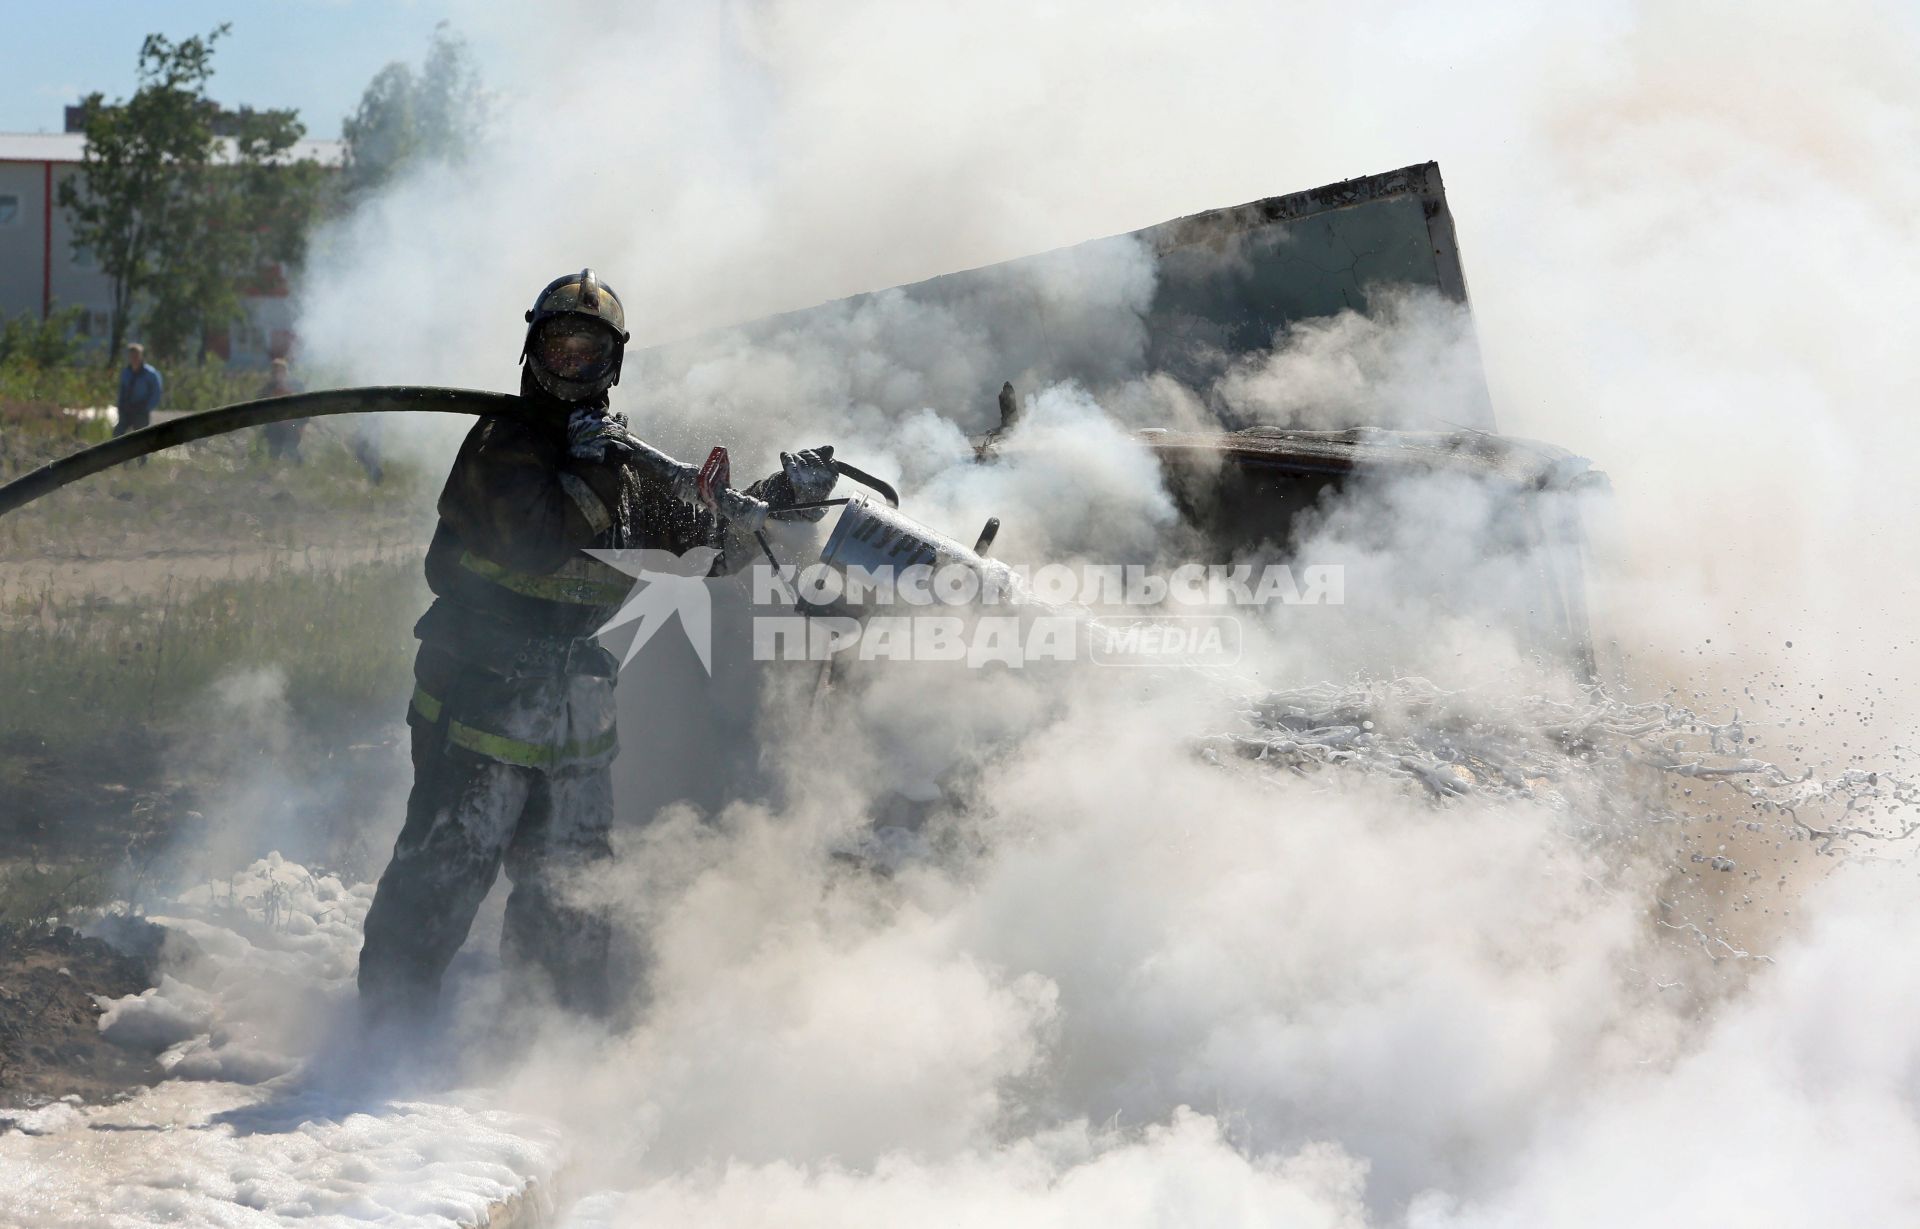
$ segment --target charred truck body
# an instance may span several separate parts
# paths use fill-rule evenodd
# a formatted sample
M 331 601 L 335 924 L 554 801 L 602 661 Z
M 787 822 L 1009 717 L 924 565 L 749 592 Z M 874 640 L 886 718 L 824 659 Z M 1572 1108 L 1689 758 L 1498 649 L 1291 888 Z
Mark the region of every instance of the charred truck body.
M 1478 625 L 1501 628 L 1521 651 L 1591 678 L 1596 664 L 1584 593 L 1582 507 L 1607 481 L 1584 460 L 1554 446 L 1498 435 L 1472 331 L 1466 284 L 1438 166 L 1429 163 L 1166 222 L 1144 230 L 771 317 L 709 337 L 634 354 L 644 386 L 672 385 L 717 356 L 824 350 L 849 365 L 905 369 L 916 394 L 972 429 L 979 463 L 1017 458 L 1025 447 L 1012 429 L 1026 394 L 1068 381 L 1096 393 L 1131 382 L 1168 381 L 1189 392 L 1194 413 L 1179 421 L 1128 416 L 1156 457 L 1187 529 L 1184 558 L 1208 563 L 1255 558 L 1284 561 L 1327 526 L 1335 504 L 1365 504 L 1370 492 L 1424 483 L 1458 492 L 1453 502 L 1474 507 L 1459 530 L 1475 560 L 1500 560 L 1499 582 L 1436 562 L 1421 589 Z M 1415 361 L 1404 361 L 1393 389 L 1332 404 L 1296 387 L 1289 405 L 1250 406 L 1231 391 L 1278 350 L 1317 344 L 1337 362 L 1351 361 L 1339 347 L 1370 329 L 1372 342 L 1395 330 L 1414 338 Z M 887 321 L 918 320 L 968 354 L 967 370 L 992 367 L 995 378 L 967 388 L 942 387 L 934 362 L 887 339 Z M 1367 599 L 1349 588 L 1350 606 Z

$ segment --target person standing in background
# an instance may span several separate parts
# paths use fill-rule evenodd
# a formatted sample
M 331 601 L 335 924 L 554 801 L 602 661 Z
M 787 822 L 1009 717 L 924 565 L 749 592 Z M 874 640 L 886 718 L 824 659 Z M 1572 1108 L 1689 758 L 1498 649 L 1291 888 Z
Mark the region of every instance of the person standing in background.
M 267 424 L 263 428 L 269 459 L 289 458 L 297 465 L 303 462 L 299 446 L 308 420 L 298 419 Z M 304 391 L 301 383 L 291 376 L 288 360 L 283 357 L 277 357 L 271 360 L 268 379 L 257 394 L 259 400 L 290 395 Z
M 120 374 L 116 401 L 117 419 L 113 432 L 115 437 L 149 426 L 153 412 L 162 400 L 164 385 L 160 371 L 145 362 L 143 345 L 134 342 L 127 347 L 127 364 Z

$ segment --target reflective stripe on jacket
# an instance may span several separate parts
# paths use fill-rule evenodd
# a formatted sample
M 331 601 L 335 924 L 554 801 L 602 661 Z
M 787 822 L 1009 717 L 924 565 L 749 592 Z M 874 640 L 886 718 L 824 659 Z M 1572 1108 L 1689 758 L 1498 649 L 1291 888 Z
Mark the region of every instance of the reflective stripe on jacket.
M 550 430 L 519 420 L 483 419 L 471 430 L 453 466 L 439 502 L 440 521 L 427 557 L 427 580 L 436 597 L 534 637 L 590 637 L 615 613 L 634 586 L 634 579 L 584 553 L 586 549 L 647 548 L 680 554 L 696 546 L 722 547 L 721 529 L 712 517 L 676 498 L 664 485 L 625 465 L 582 461 L 567 455 L 564 408 L 555 403 Z
M 524 597 L 566 605 L 599 608 L 618 607 L 634 585 L 634 578 L 584 553 L 546 574 L 516 571 L 490 561 L 464 549 L 456 561 L 461 569 L 487 583 Z
M 447 744 L 490 760 L 545 771 L 596 766 L 614 758 L 618 748 L 617 731 L 610 719 L 597 732 L 561 741 L 541 741 L 494 732 L 448 716 L 443 702 L 417 684 L 410 705 L 409 719 L 430 726 L 439 726 L 444 715 L 448 717 L 444 727 Z M 555 723 L 554 728 L 572 730 L 573 721 Z
M 723 547 L 713 571 L 728 570 L 721 526 L 633 466 L 576 459 L 567 453 L 565 423 L 569 407 L 528 395 L 538 411 L 532 420 L 484 418 L 468 432 L 439 501 L 440 520 L 426 559 L 427 580 L 437 599 L 414 628 L 421 645 L 414 668 L 417 686 L 408 721 L 442 730 L 448 751 L 548 771 L 607 763 L 617 752 L 614 698 L 615 658 L 591 639 L 622 605 L 636 581 L 583 552 L 587 549 L 646 548 L 681 554 L 696 546 Z

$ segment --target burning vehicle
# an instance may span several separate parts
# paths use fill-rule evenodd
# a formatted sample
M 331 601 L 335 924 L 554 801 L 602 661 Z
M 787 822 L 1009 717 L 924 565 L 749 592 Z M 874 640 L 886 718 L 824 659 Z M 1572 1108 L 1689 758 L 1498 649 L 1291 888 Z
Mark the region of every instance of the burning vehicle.
M 946 476 L 1039 462 L 1076 446 L 1072 436 L 1023 434 L 1036 394 L 1078 386 L 1151 457 L 1177 516 L 1156 535 L 1103 562 L 1161 570 L 1195 563 L 1213 570 L 1272 564 L 1314 565 L 1334 545 L 1352 577 L 1338 606 L 1287 611 L 1316 625 L 1305 641 L 1339 643 L 1337 625 L 1400 617 L 1417 623 L 1433 610 L 1492 633 L 1518 653 L 1576 684 L 1602 677 L 1586 600 L 1586 519 L 1608 483 L 1585 459 L 1552 445 L 1499 434 L 1472 338 L 1467 289 L 1438 166 L 1430 163 L 1181 219 L 1132 233 L 789 312 L 632 356 L 644 386 L 680 390 L 737 380 L 727 365 L 786 355 L 805 368 L 824 354 L 849 369 L 852 390 L 896 422 L 923 404 L 962 424 L 969 446 Z M 1294 337 L 1312 337 L 1331 323 L 1415 310 L 1432 318 L 1443 358 L 1419 365 L 1400 404 L 1297 404 L 1285 418 L 1254 413 L 1231 395 L 1232 383 Z M 1050 556 L 1020 541 L 1034 508 L 932 526 L 869 497 L 857 497 L 813 557 L 837 572 L 919 562 L 993 574 L 1007 564 L 1044 565 Z M 662 688 L 701 688 L 720 699 L 689 736 L 685 711 L 668 724 L 639 702 L 622 711 L 622 722 L 653 736 L 736 745 L 753 741 L 754 678 L 728 665 L 752 654 L 718 652 L 710 679 L 687 656 L 653 653 L 645 667 Z M 958 795 L 944 765 L 929 763 L 883 790 L 878 830 L 913 830 Z M 694 771 L 659 765 L 620 780 L 624 794 L 662 805 L 682 797 L 722 806 L 724 791 Z M 1382 660 L 1399 638 L 1355 629 L 1353 662 L 1321 663 L 1329 670 L 1420 674 L 1422 662 Z M 964 353 L 961 379 L 992 370 L 998 381 L 959 386 L 915 342 L 933 333 Z M 856 688 L 879 672 L 866 647 L 836 652 L 831 676 Z M 1114 391 L 1159 382 L 1191 394 L 1142 409 Z M 877 608 L 830 600 L 808 611 L 853 622 L 874 617 Z M 1428 527 L 1435 546 L 1375 539 Z M 737 622 L 731 636 L 743 647 L 749 633 Z M 1366 572 L 1370 557 L 1393 575 Z M 1060 498 L 1089 498 L 1082 484 Z M 1421 383 L 1437 371 L 1445 387 Z
M 1016 429 L 1029 392 L 1072 384 L 1095 391 L 1157 383 L 1189 392 L 1175 422 L 1135 411 L 1128 424 L 1157 460 L 1185 532 L 1158 544 L 1158 558 L 1213 563 L 1292 560 L 1336 505 L 1420 482 L 1445 486 L 1450 504 L 1472 506 L 1471 524 L 1457 525 L 1478 565 L 1500 561 L 1499 584 L 1475 576 L 1437 576 L 1442 604 L 1507 632 L 1520 650 L 1590 681 L 1600 674 L 1584 591 L 1585 515 L 1608 488 L 1605 475 L 1564 448 L 1499 434 L 1472 334 L 1468 292 L 1439 166 L 1427 163 L 1178 219 L 1139 231 L 774 316 L 688 343 L 657 347 L 634 356 L 645 381 L 684 384 L 719 354 L 827 348 L 849 366 L 885 366 L 897 380 L 901 349 L 873 320 L 923 319 L 951 333 L 973 369 L 998 363 L 1006 378 L 998 387 L 946 388 L 928 360 L 908 360 L 912 394 L 945 393 L 940 410 L 973 425 L 974 464 L 990 466 L 1021 455 Z M 1388 404 L 1297 399 L 1273 414 L 1232 395 L 1277 347 L 1328 332 L 1329 323 L 1384 316 L 1402 331 L 1419 332 L 1417 314 L 1430 320 L 1434 351 L 1401 381 L 1401 396 Z M 920 545 L 928 557 L 975 557 L 955 539 L 927 533 Z M 867 391 L 878 403 L 906 395 L 882 386 Z M 1365 603 L 1365 591 L 1348 591 L 1346 602 Z

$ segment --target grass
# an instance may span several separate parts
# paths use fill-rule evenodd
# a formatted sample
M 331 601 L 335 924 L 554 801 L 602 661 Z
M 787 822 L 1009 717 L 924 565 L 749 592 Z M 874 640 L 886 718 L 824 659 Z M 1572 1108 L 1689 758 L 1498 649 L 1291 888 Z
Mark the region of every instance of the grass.
M 72 407 L 101 407 L 113 405 L 117 397 L 120 366 L 81 365 L 44 367 L 18 359 L 0 365 L 0 403 L 37 404 Z M 166 393 L 161 408 L 183 410 L 206 409 L 254 398 L 265 379 L 261 371 L 232 371 L 219 361 L 194 363 L 154 364 L 162 373 Z
M 336 419 L 308 426 L 300 466 L 269 458 L 257 430 L 204 441 L 84 480 L 0 520 L 0 928 L 93 905 L 137 883 L 209 822 L 198 811 L 252 755 L 282 756 L 289 781 L 325 778 L 328 797 L 377 807 L 385 776 L 361 771 L 397 729 L 411 685 L 409 626 L 429 601 L 420 567 L 442 463 L 388 455 L 385 482 L 375 485 L 343 443 L 350 426 Z M 64 411 L 111 403 L 114 373 L 91 370 L 33 371 L 11 362 L 0 367 L 0 482 L 107 437 L 110 424 Z M 222 681 L 263 666 L 284 676 L 287 726 L 262 747 L 202 746 L 208 737 L 230 739 L 247 718 L 219 708 Z M 252 398 L 262 376 L 184 367 L 167 371 L 170 407 L 199 408 Z M 318 831 L 336 816 L 304 816 Z M 309 806 L 293 795 L 270 805 Z
M 423 541 L 430 526 L 431 483 L 423 467 L 404 453 L 384 456 L 385 482 L 375 485 L 345 444 L 352 426 L 340 419 L 310 422 L 303 443 L 303 465 L 269 458 L 261 431 L 251 430 L 191 444 L 82 480 L 0 520 L 0 559 L 122 557 L 169 551 L 218 549 L 242 544 L 277 547 Z M 0 402 L 0 483 L 109 436 L 107 422 L 76 418 L 51 402 Z
M 423 472 L 403 459 L 387 459 L 385 482 L 377 487 L 334 435 L 310 429 L 305 442 L 306 463 L 296 466 L 268 459 L 255 432 L 204 441 L 155 455 L 144 465 L 122 466 L 66 487 L 0 520 L 0 558 L 29 559 L 108 557 L 171 550 L 199 551 L 243 544 L 291 549 L 320 545 L 424 540 L 430 525 L 422 496 Z M 25 450 L 0 450 L 0 481 L 27 471 L 50 458 L 12 460 Z
M 76 869 L 69 866 L 52 867 L 29 864 L 0 865 L 0 958 L 4 958 L 11 946 L 36 931 L 45 920 L 106 904 L 113 895 L 109 867 L 98 863 Z
M 377 781 L 355 782 L 357 755 L 395 735 L 412 685 L 409 625 L 428 600 L 417 553 L 409 550 L 338 568 L 282 558 L 260 573 L 229 579 L 168 583 L 158 595 L 131 601 L 18 586 L 0 606 L 0 924 L 43 918 L 138 893 L 138 884 L 179 871 L 169 862 L 194 846 L 207 821 L 196 808 L 261 755 L 292 783 L 326 779 L 342 813 L 309 816 L 302 826 L 320 840 L 335 828 L 346 834 Z M 222 685 L 260 667 L 284 678 L 286 708 L 260 711 Z M 310 806 L 297 791 L 286 799 L 261 799 L 260 806 Z
M 403 630 L 427 601 L 418 555 L 408 550 L 338 568 L 279 557 L 259 573 L 233 579 L 166 583 L 150 601 L 112 601 L 98 594 L 63 594 L 52 585 L 10 590 L 0 611 L 0 733 L 0 742 L 30 737 L 55 745 L 111 738 L 119 731 L 162 729 L 181 718 L 216 679 L 247 667 L 274 666 L 284 671 L 295 718 L 308 726 L 334 726 L 374 711 L 389 719 L 405 697 L 412 643 Z

